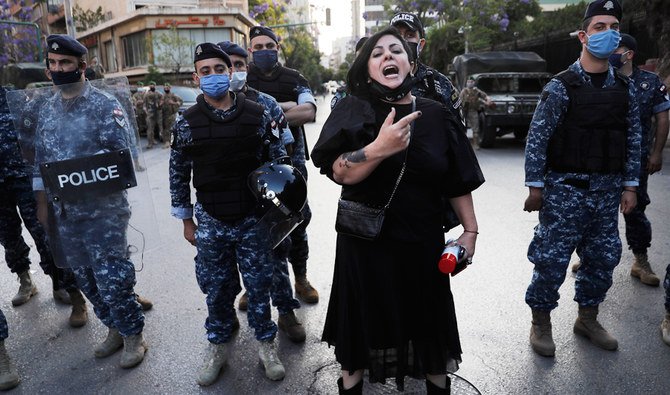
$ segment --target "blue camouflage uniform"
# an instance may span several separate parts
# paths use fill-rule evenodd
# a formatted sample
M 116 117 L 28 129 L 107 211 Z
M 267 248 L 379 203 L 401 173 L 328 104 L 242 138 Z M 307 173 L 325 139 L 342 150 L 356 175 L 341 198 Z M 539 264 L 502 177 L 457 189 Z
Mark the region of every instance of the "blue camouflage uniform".
M 273 262 L 274 270 L 271 292 L 272 303 L 278 310 L 280 314 L 286 314 L 300 307 L 300 303 L 293 296 L 288 269 L 288 263 L 287 259 L 290 246 L 290 241 L 286 239 L 273 251 L 270 258 Z M 284 146 L 295 143 L 293 136 L 283 111 L 275 99 L 271 96 L 247 86 L 247 92 L 248 98 L 255 97 L 255 101 L 267 110 L 272 120 L 277 124 L 280 131 L 281 140 Z
M 331 111 L 335 106 L 338 102 L 339 102 L 345 97 L 347 96 L 346 87 L 347 86 L 341 86 L 339 87 L 338 87 L 332 99 L 331 100 L 330 105 Z
M 419 62 L 415 76 L 416 82 L 412 89 L 412 94 L 418 97 L 422 97 L 434 100 L 443 104 L 460 120 L 462 120 L 461 107 L 461 99 L 458 91 L 447 77 L 438 71 Z
M 305 276 L 307 271 L 307 262 L 309 253 L 308 238 L 306 229 L 311 221 L 312 215 L 311 209 L 307 200 L 301 212 L 305 220 L 289 235 L 290 247 L 288 251 L 288 258 L 292 266 L 293 270 L 295 276 Z M 307 182 L 308 174 L 306 166 L 306 149 L 304 136 L 294 134 L 295 141 L 291 157 L 293 166 L 298 169 Z M 311 103 L 316 107 L 316 102 L 311 90 L 308 85 L 297 85 L 296 92 L 298 97 L 297 101 L 298 105 L 306 103 Z M 298 129 L 301 134 L 305 134 L 304 127 L 291 129 L 294 131 Z
M 97 317 L 108 327 L 117 329 L 123 337 L 139 334 L 144 327 L 144 316 L 134 294 L 136 279 L 134 265 L 128 258 L 126 233 L 131 213 L 126 191 L 110 193 L 104 196 L 88 197 L 73 203 L 60 201 L 54 204 L 46 190 L 55 229 L 49 236 L 56 235 L 63 241 L 52 245 L 60 244 L 65 262 L 74 272 L 80 289 L 92 303 Z M 80 95 L 72 99 L 63 99 L 60 94 L 53 95 L 44 102 L 38 112 L 35 141 L 35 168 L 32 188 L 38 191 L 45 189 L 39 170 L 40 163 L 84 157 L 131 147 L 133 139 L 130 133 L 128 119 L 117 100 L 111 95 L 93 87 L 87 81 Z
M 22 273 L 28 270 L 30 263 L 29 254 L 30 248 L 22 236 L 22 220 L 32 237 L 41 258 L 40 265 L 43 271 L 52 278 L 54 289 L 62 289 L 73 290 L 77 288 L 71 271 L 61 269 L 55 266 L 50 248 L 43 228 L 37 219 L 35 199 L 31 185 L 30 178 L 32 172 L 30 166 L 22 156 L 17 133 L 13 125 L 6 97 L 6 91 L 4 87 L 0 87 L 0 242 L 5 250 L 5 260 L 12 273 Z
M 8 336 L 8 327 L 5 315 L 4 314 L 0 308 L 0 341 L 4 341 Z
M 637 96 L 640 109 L 640 119 L 642 127 L 640 183 L 637 189 L 637 206 L 628 214 L 624 215 L 626 227 L 626 238 L 630 249 L 636 254 L 644 254 L 651 245 L 652 233 L 651 225 L 645 214 L 646 207 L 650 204 L 650 198 L 647 191 L 648 181 L 647 163 L 649 158 L 651 146 L 655 132 L 652 128 L 652 119 L 656 113 L 670 110 L 670 103 L 666 87 L 656 74 L 634 67 L 632 75 L 629 77 L 637 90 Z
M 618 232 L 618 207 L 623 186 L 637 186 L 640 167 L 641 126 L 634 84 L 628 84 L 629 110 L 626 119 L 628 127 L 626 135 L 626 158 L 622 174 L 606 174 L 560 173 L 547 168 L 547 152 L 550 138 L 563 121 L 569 105 L 568 93 L 564 84 L 555 77 L 545 87 L 531 123 L 525 153 L 525 186 L 543 188 L 542 205 L 539 214 L 539 223 L 536 227 L 534 237 L 528 249 L 528 259 L 535 265 L 531 282 L 526 293 L 526 302 L 532 309 L 550 311 L 558 305 L 559 289 L 564 280 L 572 252 L 576 250 L 583 264 L 576 275 L 574 300 L 581 306 L 597 306 L 605 299 L 606 293 L 612 283 L 612 273 L 621 256 L 621 243 Z M 591 80 L 577 60 L 568 68 L 579 76 L 585 84 L 592 85 Z M 615 86 L 614 69 L 610 66 L 604 86 Z M 584 188 L 566 184 L 569 180 L 576 180 L 589 186 Z
M 190 182 L 193 166 L 192 161 L 186 153 L 184 149 L 194 144 L 188 121 L 180 114 L 173 130 L 169 175 L 172 204 L 171 214 L 179 219 L 191 219 L 194 214 L 198 226 L 195 234 L 197 253 L 195 258 L 196 276 L 201 291 L 207 295 L 208 316 L 205 323 L 208 339 L 211 343 L 219 344 L 228 342 L 232 336 L 235 313 L 233 305 L 235 297 L 241 290 L 238 273 L 238 266 L 249 298 L 248 321 L 255 332 L 256 340 L 263 341 L 274 339 L 278 327 L 271 319 L 269 295 L 272 286 L 274 265 L 270 258 L 270 246 L 257 227 L 258 218 L 252 213 L 238 220 L 224 221 L 215 218 L 204 210 L 200 202 L 192 206 Z M 269 141 L 267 153 L 270 158 L 263 158 L 264 147 L 259 145 L 256 155 L 260 162 L 287 155 L 282 142 L 279 138 L 279 131 L 273 122 L 269 112 L 265 109 L 258 131 L 259 135 Z M 235 113 L 237 106 L 236 100 L 232 107 L 225 111 L 209 107 L 216 115 L 224 119 Z M 269 138 L 270 134 L 276 138 Z

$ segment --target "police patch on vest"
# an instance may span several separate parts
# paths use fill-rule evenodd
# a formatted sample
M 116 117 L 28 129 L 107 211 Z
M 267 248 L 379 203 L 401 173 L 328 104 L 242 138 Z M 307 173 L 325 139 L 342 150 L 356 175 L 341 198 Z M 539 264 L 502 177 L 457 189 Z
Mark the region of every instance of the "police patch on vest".
M 137 182 L 135 176 L 131 154 L 129 148 L 116 151 L 80 158 L 40 164 L 40 171 L 46 187 L 55 201 L 61 200 L 70 201 L 82 200 L 95 196 L 101 196 L 136 186 Z

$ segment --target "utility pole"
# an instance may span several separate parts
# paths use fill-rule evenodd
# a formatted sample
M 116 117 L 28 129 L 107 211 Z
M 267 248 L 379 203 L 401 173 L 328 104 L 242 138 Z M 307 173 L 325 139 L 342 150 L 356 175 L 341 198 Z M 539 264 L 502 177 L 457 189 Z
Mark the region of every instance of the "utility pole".
M 65 17 L 65 22 L 67 31 L 67 35 L 68 35 L 76 40 L 76 29 L 74 23 L 72 11 L 71 0 L 64 0 L 63 2 Z

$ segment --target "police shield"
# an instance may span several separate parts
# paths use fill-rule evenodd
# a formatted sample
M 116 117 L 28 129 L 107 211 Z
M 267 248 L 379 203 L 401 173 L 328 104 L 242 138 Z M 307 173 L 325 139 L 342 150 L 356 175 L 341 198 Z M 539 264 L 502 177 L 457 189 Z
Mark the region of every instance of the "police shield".
M 32 89 L 8 91 L 7 98 L 19 138 L 22 154 L 32 170 L 33 186 L 37 196 L 39 220 L 45 225 L 55 262 L 59 267 L 72 268 L 97 264 L 110 264 L 117 260 L 131 259 L 137 261 L 147 251 L 158 246 L 160 242 L 149 182 L 139 144 L 139 138 L 127 79 L 123 77 Z

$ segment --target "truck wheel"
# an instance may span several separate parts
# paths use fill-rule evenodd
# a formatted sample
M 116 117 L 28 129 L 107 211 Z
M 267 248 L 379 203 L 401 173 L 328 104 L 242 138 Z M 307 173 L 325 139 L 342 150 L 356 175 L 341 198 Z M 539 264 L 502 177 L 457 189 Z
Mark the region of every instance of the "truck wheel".
M 496 133 L 496 126 L 485 126 L 485 116 L 480 114 L 480 132 L 478 136 L 478 143 L 481 148 L 491 148 L 495 145 Z
M 520 141 L 524 141 L 525 142 L 526 137 L 527 139 L 528 130 L 526 129 L 515 129 L 514 132 L 514 138 Z

